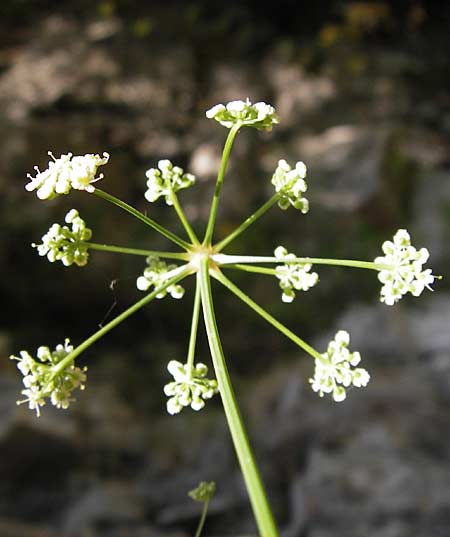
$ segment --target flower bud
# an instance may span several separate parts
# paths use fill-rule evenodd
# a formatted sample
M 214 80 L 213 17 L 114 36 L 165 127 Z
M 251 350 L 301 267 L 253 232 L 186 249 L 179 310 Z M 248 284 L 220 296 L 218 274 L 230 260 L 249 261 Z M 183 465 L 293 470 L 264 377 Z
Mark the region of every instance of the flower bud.
M 258 102 L 253 105 L 247 97 L 246 101 L 239 100 L 230 102 L 226 105 L 220 104 L 214 106 L 206 112 L 207 118 L 214 119 L 224 126 L 230 128 L 235 124 L 239 123 L 245 126 L 253 127 L 259 130 L 272 130 L 272 126 L 279 123 L 279 119 L 273 107 L 263 102 Z

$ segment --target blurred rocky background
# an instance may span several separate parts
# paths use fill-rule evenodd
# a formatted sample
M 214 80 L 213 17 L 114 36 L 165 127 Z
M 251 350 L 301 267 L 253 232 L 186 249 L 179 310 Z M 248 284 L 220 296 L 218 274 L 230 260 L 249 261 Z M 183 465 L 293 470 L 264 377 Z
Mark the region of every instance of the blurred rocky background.
M 168 249 L 167 242 L 115 208 L 80 192 L 45 203 L 25 191 L 26 173 L 47 167 L 47 153 L 111 152 L 103 187 L 181 233 L 172 211 L 162 204 L 149 205 L 144 201 L 145 170 L 167 157 L 197 175 L 198 185 L 179 196 L 196 229 L 203 229 L 226 130 L 204 116 L 206 108 L 235 99 L 265 100 L 276 107 L 282 122 L 270 134 L 246 130 L 238 136 L 223 191 L 217 237 L 222 237 L 271 195 L 270 176 L 279 158 L 308 163 L 310 214 L 274 209 L 229 248 L 227 252 L 269 255 L 279 243 L 300 255 L 372 260 L 397 228 L 408 228 L 416 245 L 429 247 L 433 272 L 445 277 L 419 299 L 408 297 L 391 309 L 378 303 L 379 284 L 373 272 L 321 267 L 321 284 L 289 305 L 281 304 L 277 282 L 264 276 L 230 274 L 250 295 L 321 351 L 337 329 L 347 329 L 373 378 L 366 390 L 353 390 L 342 404 L 319 398 L 308 388 L 313 361 L 222 289 L 216 288 L 218 316 L 231 374 L 283 537 L 448 537 L 450 533 L 450 147 L 450 8 L 448 2 L 404 1 L 395 2 L 279 1 L 264 7 L 261 2 L 98 0 L 2 0 L 0 8 L 0 205 L 1 209 L 0 442 L 0 537 L 186 537 L 194 534 L 200 508 L 186 494 L 201 480 L 216 480 L 217 494 L 211 505 L 204 536 L 255 536 L 255 526 L 218 398 L 198 414 L 188 410 L 175 417 L 167 416 L 162 388 L 167 381 L 166 362 L 185 357 L 193 292 L 190 282 L 183 301 L 168 298 L 148 306 L 82 355 L 79 364 L 89 366 L 88 387 L 66 413 L 46 406 L 39 420 L 24 406 L 16 407 L 22 380 L 8 355 L 43 345 L 53 346 L 69 337 L 76 344 L 140 297 L 134 283 L 144 259 L 94 252 L 87 268 L 64 268 L 38 257 L 29 245 L 74 206 L 94 230 L 94 241 L 152 249 Z M 200 337 L 198 357 L 209 363 L 206 341 Z

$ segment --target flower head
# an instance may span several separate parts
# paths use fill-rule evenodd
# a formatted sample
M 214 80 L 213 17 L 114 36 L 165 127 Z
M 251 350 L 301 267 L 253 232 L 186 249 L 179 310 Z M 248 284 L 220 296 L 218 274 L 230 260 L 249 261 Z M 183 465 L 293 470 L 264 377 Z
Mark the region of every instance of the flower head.
M 307 185 L 305 179 L 307 172 L 306 166 L 302 161 L 297 162 L 294 169 L 284 160 L 280 160 L 271 180 L 272 183 L 275 187 L 276 192 L 280 194 L 278 204 L 281 209 L 286 210 L 291 205 L 305 214 L 309 211 L 309 202 L 303 195 L 307 189 Z
M 367 385 L 370 379 L 369 373 L 364 369 L 355 367 L 360 363 L 361 357 L 359 352 L 355 352 L 351 353 L 348 349 L 350 337 L 347 331 L 342 330 L 337 332 L 334 339 L 329 343 L 327 352 L 322 354 L 322 359 L 316 358 L 314 377 L 309 380 L 314 391 L 319 393 L 320 397 L 323 397 L 324 393 L 332 393 L 334 401 L 339 402 L 343 401 L 346 397 L 346 388 L 352 385 L 356 387 L 363 387 Z
M 92 231 L 86 227 L 85 221 L 80 217 L 77 210 L 73 209 L 65 215 L 65 222 L 71 225 L 71 229 L 67 226 L 62 226 L 59 224 L 53 224 L 45 235 L 41 237 L 42 243 L 38 244 L 33 243 L 32 246 L 37 249 L 39 256 L 46 256 L 50 262 L 61 261 L 65 266 L 69 266 L 75 263 L 78 267 L 86 265 L 89 257 L 88 248 L 82 241 L 89 241 L 92 236 Z
M 68 194 L 72 188 L 78 190 L 84 190 L 88 192 L 94 192 L 93 183 L 103 178 L 103 173 L 96 177 L 98 167 L 107 163 L 109 159 L 109 153 L 103 153 L 103 158 L 96 154 L 87 154 L 83 156 L 77 156 L 73 157 L 72 153 L 63 154 L 57 160 L 50 151 L 49 154 L 53 160 L 49 161 L 47 169 L 42 172 L 36 167 L 37 174 L 35 178 L 28 174 L 30 181 L 25 187 L 27 191 L 32 191 L 36 190 L 37 197 L 41 199 L 51 199 L 61 194 Z
M 405 294 L 410 293 L 414 296 L 419 296 L 425 288 L 432 290 L 430 286 L 434 281 L 436 277 L 432 273 L 431 269 L 422 270 L 423 264 L 427 262 L 429 255 L 428 249 L 424 248 L 417 250 L 411 244 L 409 233 L 404 229 L 400 229 L 395 234 L 392 241 L 385 241 L 382 246 L 385 256 L 377 257 L 374 262 L 388 267 L 379 271 L 378 278 L 383 285 L 381 289 L 380 300 L 388 305 L 392 305 L 401 299 Z
M 306 291 L 318 283 L 319 277 L 317 273 L 313 272 L 309 272 L 313 266 L 309 263 L 286 263 L 275 267 L 275 275 L 280 281 L 280 287 L 283 292 L 282 297 L 282 301 L 288 303 L 292 302 L 295 297 L 295 290 Z M 282 246 L 278 246 L 274 252 L 275 257 L 281 260 L 289 261 L 291 259 L 295 259 L 295 254 L 290 253 Z
M 200 502 L 206 502 L 210 500 L 214 496 L 216 488 L 215 482 L 208 482 L 202 481 L 196 488 L 189 491 L 188 495 L 194 500 Z
M 147 259 L 147 265 L 142 276 L 138 277 L 136 283 L 138 289 L 142 291 L 146 291 L 151 287 L 157 288 L 173 275 L 173 271 L 179 268 L 176 264 L 169 265 L 155 256 L 149 256 Z M 174 298 L 179 299 L 183 297 L 184 293 L 184 289 L 181 285 L 175 284 L 168 287 L 156 296 L 156 298 L 163 298 L 168 293 Z
M 85 385 L 87 368 L 78 368 L 71 363 L 59 372 L 56 366 L 74 350 L 68 338 L 63 344 L 58 344 L 53 352 L 46 346 L 38 347 L 36 360 L 26 351 L 21 351 L 19 357 L 13 355 L 9 357 L 18 362 L 17 366 L 23 376 L 23 383 L 26 388 L 20 392 L 27 398 L 18 402 L 18 404 L 27 403 L 30 409 L 35 410 L 38 416 L 40 415 L 40 407 L 44 406 L 48 397 L 54 406 L 66 409 L 73 400 L 71 396 L 73 390 L 77 388 L 84 389 Z
M 208 372 L 207 366 L 202 363 L 198 363 L 194 366 L 183 364 L 175 360 L 169 362 L 167 369 L 174 378 L 174 381 L 169 383 L 164 386 L 164 393 L 170 397 L 167 402 L 167 412 L 172 415 L 179 413 L 183 408 L 189 406 L 196 411 L 202 409 L 205 405 L 205 400 L 213 397 L 218 391 L 217 380 L 205 378 Z
M 245 126 L 255 127 L 259 130 L 271 130 L 273 125 L 279 123 L 279 119 L 273 107 L 263 102 L 258 102 L 253 105 L 247 97 L 246 101 L 239 100 L 230 102 L 226 105 L 220 104 L 214 106 L 206 112 L 207 118 L 213 118 L 225 127 L 230 128 L 235 124 L 240 123 Z
M 152 168 L 146 171 L 146 175 L 148 179 L 147 184 L 148 189 L 144 195 L 148 201 L 153 202 L 164 196 L 167 205 L 172 205 L 171 193 L 192 186 L 195 182 L 195 175 L 188 173 L 184 173 L 182 168 L 175 166 L 168 160 L 160 160 L 158 163 L 158 168 Z

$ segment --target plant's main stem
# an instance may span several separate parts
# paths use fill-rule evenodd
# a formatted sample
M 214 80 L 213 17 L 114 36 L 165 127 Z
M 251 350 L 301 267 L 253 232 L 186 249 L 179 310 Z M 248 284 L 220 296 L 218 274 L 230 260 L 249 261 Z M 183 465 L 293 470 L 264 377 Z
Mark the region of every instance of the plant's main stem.
M 188 243 L 170 231 L 142 213 L 130 205 L 110 194 L 95 187 L 94 194 L 103 199 L 123 209 L 155 230 L 185 250 L 189 250 L 190 246 Z
M 254 458 L 243 423 L 230 380 L 216 322 L 213 304 L 209 271 L 209 260 L 207 256 L 201 258 L 197 277 L 201 292 L 202 305 L 205 323 L 212 359 L 225 413 L 232 438 L 248 492 L 258 528 L 261 537 L 278 537 L 278 532 Z
M 211 206 L 209 218 L 205 235 L 203 242 L 204 247 L 211 244 L 212 237 L 217 213 L 217 209 L 222 185 L 231 149 L 236 135 L 242 125 L 238 121 L 230 130 L 226 140 L 222 154 L 221 164 L 219 170 L 214 194 Z
M 112 320 L 78 346 L 59 363 L 53 370 L 54 374 L 57 375 L 62 371 L 80 354 L 98 340 L 126 319 L 151 301 L 160 293 L 170 286 L 179 282 L 192 271 L 191 267 L 188 265 L 174 269 L 172 277 L 168 279 L 160 286 L 126 310 Z

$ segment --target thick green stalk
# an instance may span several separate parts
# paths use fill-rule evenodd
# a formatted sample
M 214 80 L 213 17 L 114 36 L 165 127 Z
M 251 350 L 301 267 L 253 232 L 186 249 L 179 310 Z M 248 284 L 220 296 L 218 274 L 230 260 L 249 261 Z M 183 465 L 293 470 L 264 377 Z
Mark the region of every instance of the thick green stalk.
M 379 271 L 393 269 L 390 265 L 377 264 L 373 262 L 341 259 L 332 259 L 305 257 L 298 257 L 286 259 L 284 258 L 257 256 L 243 256 L 235 255 L 215 254 L 211 257 L 215 262 L 221 265 L 231 264 L 252 263 L 272 263 L 285 264 L 300 263 L 305 264 L 307 263 L 317 265 L 345 266 L 349 267 L 367 269 Z
M 248 492 L 258 528 L 261 537 L 278 537 L 278 533 L 265 492 L 246 433 L 230 380 L 216 322 L 213 304 L 209 271 L 209 259 L 205 256 L 200 262 L 200 266 L 197 275 L 201 293 L 203 312 L 212 359 L 225 413 L 232 438 Z
M 232 232 L 220 242 L 214 246 L 214 251 L 219 252 L 228 245 L 242 233 L 251 225 L 257 220 L 269 209 L 278 201 L 280 197 L 280 193 L 276 193 L 265 203 L 256 211 L 245 220 Z
M 189 250 L 190 246 L 188 243 L 170 231 L 142 213 L 130 205 L 110 194 L 95 187 L 94 193 L 99 197 L 123 209 L 155 230 L 185 250 Z
M 200 245 L 199 241 L 196 235 L 186 217 L 177 197 L 176 193 L 172 190 L 170 192 L 170 198 L 180 220 L 184 228 L 190 239 L 194 245 Z
M 171 271 L 174 275 L 167 280 L 160 286 L 130 307 L 112 320 L 78 346 L 60 362 L 53 369 L 53 373 L 56 375 L 62 372 L 74 359 L 98 340 L 129 317 L 151 301 L 160 293 L 170 286 L 180 281 L 192 271 L 190 265 L 185 265 Z
M 88 247 L 89 249 L 94 250 L 133 255 L 142 256 L 154 256 L 162 258 L 183 260 L 188 261 L 190 256 L 186 253 L 178 252 L 167 252 L 163 251 L 147 250 L 124 247 L 94 243 L 90 242 L 81 241 L 80 244 Z
M 219 199 L 225 173 L 231 149 L 236 135 L 242 125 L 238 121 L 230 130 L 226 140 L 222 154 L 221 164 L 219 170 L 214 194 L 212 202 L 205 236 L 202 244 L 208 247 L 211 243 L 216 218 Z
M 265 320 L 314 358 L 323 362 L 324 360 L 320 353 L 286 327 L 250 298 L 219 271 L 216 271 L 211 275 L 215 278 L 232 292 L 258 314 Z

